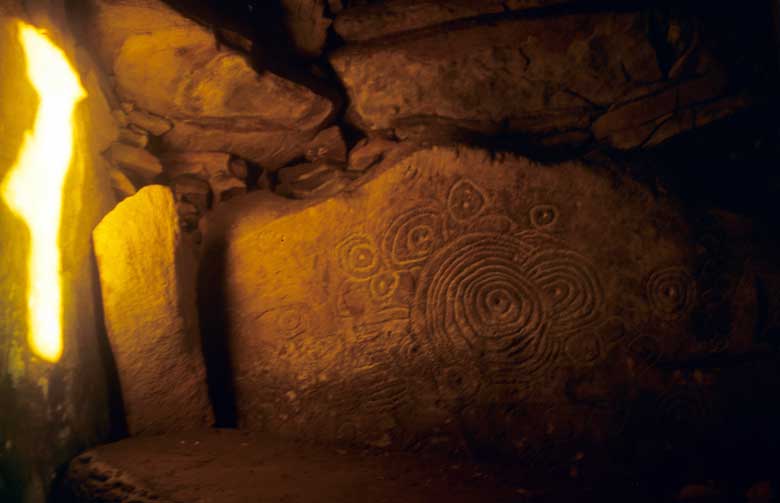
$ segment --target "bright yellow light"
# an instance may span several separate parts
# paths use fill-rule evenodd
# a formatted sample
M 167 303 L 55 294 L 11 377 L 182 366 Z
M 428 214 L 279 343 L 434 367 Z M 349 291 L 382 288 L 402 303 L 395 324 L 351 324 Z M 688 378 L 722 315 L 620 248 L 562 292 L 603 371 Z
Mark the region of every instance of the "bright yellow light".
M 59 236 L 64 184 L 73 155 L 73 114 L 76 104 L 87 95 L 65 54 L 47 36 L 30 25 L 19 22 L 19 38 L 24 50 L 27 68 L 27 77 L 39 96 L 39 101 L 33 131 L 26 133 L 18 158 L 0 187 L 0 193 L 12 212 L 24 221 L 30 232 L 30 252 L 28 260 L 28 337 L 33 351 L 40 357 L 50 361 L 57 361 L 62 353 L 62 313 Z

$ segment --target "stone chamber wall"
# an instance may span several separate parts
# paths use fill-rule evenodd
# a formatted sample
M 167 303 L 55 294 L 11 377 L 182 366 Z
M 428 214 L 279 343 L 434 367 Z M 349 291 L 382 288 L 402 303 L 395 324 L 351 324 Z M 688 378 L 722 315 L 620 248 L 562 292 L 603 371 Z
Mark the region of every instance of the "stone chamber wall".
M 45 502 L 51 484 L 58 478 L 68 460 L 88 447 L 121 436 L 124 429 L 115 372 L 104 329 L 91 241 L 91 231 L 116 202 L 101 152 L 113 142 L 111 131 L 116 129 L 99 82 L 102 74 L 87 51 L 74 40 L 69 29 L 63 5 L 56 2 L 0 2 L 0 178 L 4 178 L 16 161 L 24 136 L 32 127 L 38 105 L 38 96 L 25 75 L 25 57 L 16 31 L 19 20 L 44 28 L 82 73 L 82 83 L 90 95 L 76 109 L 75 154 L 66 183 L 60 238 L 62 257 L 63 309 L 63 353 L 58 362 L 53 364 L 39 358 L 29 349 L 27 337 L 26 258 L 30 246 L 27 226 L 1 201 L 0 208 L 0 502 Z
M 561 0 L 310 0 L 248 1 L 70 0 L 63 9 L 82 52 L 81 71 L 92 68 L 94 95 L 100 97 L 91 131 L 98 139 L 95 176 L 108 176 L 118 200 L 135 201 L 112 226 L 129 240 L 173 217 L 145 201 L 165 199 L 142 186 L 170 186 L 183 238 L 199 258 L 198 313 L 215 424 L 318 442 L 383 450 L 430 451 L 515 463 L 533 477 L 632 485 L 663 473 L 669 485 L 729 477 L 748 484 L 777 477 L 780 409 L 776 402 L 780 332 L 780 269 L 777 262 L 778 139 L 777 114 L 778 53 L 773 1 L 719 7 L 705 2 Z M 41 389 L 39 373 L 24 376 L 0 359 L 14 413 L 0 416 L 1 431 L 15 445 L 30 414 L 44 414 L 40 426 L 49 432 L 63 409 L 44 401 L 26 407 L 20 388 Z M 66 452 L 109 438 L 109 393 L 102 388 L 84 402 L 96 410 L 79 415 L 89 422 Z M 13 472 L 23 456 L 6 445 L 0 489 L 30 486 L 32 470 Z M 116 297 L 105 303 L 108 319 L 152 305 L 152 288 L 124 306 Z M 51 471 L 65 460 L 40 446 L 30 462 Z M 12 325 L 4 329 L 0 356 L 23 353 Z M 66 374 L 114 364 L 107 353 L 88 364 L 68 364 Z M 84 225 L 93 226 L 114 202 L 100 203 Z M 23 101 L 1 104 L 25 110 Z

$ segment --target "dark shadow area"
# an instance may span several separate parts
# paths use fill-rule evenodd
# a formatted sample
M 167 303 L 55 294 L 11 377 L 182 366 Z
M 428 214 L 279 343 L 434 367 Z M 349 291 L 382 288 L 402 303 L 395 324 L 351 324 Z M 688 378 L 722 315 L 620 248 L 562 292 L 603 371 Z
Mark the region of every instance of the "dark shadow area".
M 226 279 L 226 252 L 224 242 L 207 243 L 201 261 L 202 265 L 198 274 L 198 290 L 197 295 L 203 351 L 206 366 L 208 390 L 214 412 L 215 426 L 227 428 L 236 427 L 238 422 L 237 415 L 234 375 L 230 358 L 230 349 L 227 334 L 230 333 L 229 317 L 225 301 L 227 292 Z

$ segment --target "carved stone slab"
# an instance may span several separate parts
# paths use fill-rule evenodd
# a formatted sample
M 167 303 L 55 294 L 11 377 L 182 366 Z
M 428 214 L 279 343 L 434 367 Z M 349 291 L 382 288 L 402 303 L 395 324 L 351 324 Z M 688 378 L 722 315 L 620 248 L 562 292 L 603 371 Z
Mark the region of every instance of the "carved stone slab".
M 709 338 L 695 336 L 700 318 L 715 320 L 714 312 L 737 312 L 724 300 L 710 306 L 704 299 L 702 252 L 681 213 L 670 203 L 612 170 L 571 163 L 545 167 L 522 158 L 498 157 L 476 150 L 435 148 L 380 167 L 367 182 L 319 204 L 271 201 L 265 196 L 250 197 L 211 216 L 206 249 L 223 256 L 223 264 L 207 263 L 201 294 L 225 297 L 224 304 L 209 304 L 209 310 L 223 312 L 232 358 L 241 426 L 297 436 L 398 448 L 438 445 L 494 449 L 537 461 L 549 450 L 569 458 L 573 454 L 557 448 L 576 438 L 607 439 L 625 429 L 631 401 L 644 392 L 659 400 L 658 413 L 677 419 L 682 403 L 696 416 L 698 404 L 708 403 L 707 381 L 665 371 L 661 363 L 679 361 L 727 350 L 734 317 L 717 323 L 722 330 L 702 330 Z M 724 293 L 734 283 L 725 266 L 717 271 Z M 224 284 L 217 289 L 208 268 L 223 267 Z

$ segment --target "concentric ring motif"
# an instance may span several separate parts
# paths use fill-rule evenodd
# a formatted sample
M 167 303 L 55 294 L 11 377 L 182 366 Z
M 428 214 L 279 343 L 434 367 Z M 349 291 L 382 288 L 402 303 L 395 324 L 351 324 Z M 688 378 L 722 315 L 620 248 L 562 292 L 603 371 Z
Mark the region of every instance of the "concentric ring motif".
M 447 203 L 450 213 L 455 220 L 461 222 L 469 220 L 479 215 L 486 205 L 487 200 L 481 189 L 469 180 L 464 179 L 455 183 L 450 190 L 448 197 Z
M 268 328 L 274 331 L 273 336 L 280 336 L 290 340 L 295 339 L 310 330 L 312 326 L 312 318 L 311 307 L 306 304 L 299 303 L 280 306 L 269 310 L 260 315 L 259 319 L 263 320 L 268 323 Z
M 696 298 L 696 283 L 693 277 L 682 267 L 674 266 L 657 270 L 648 277 L 645 287 L 647 298 L 655 315 L 666 320 L 678 320 L 691 310 Z
M 354 234 L 349 236 L 339 243 L 336 251 L 339 265 L 343 271 L 352 276 L 359 279 L 365 279 L 370 277 L 379 269 L 380 261 L 378 250 L 373 240 L 370 236 L 363 234 Z
M 383 248 L 391 264 L 398 267 L 406 267 L 423 261 L 439 247 L 444 238 L 444 228 L 441 213 L 434 207 L 423 206 L 411 209 L 397 216 L 391 223 L 385 235 L 383 242 Z
M 465 351 L 491 365 L 513 369 L 512 373 L 524 376 L 534 375 L 551 364 L 556 351 L 551 339 L 545 336 L 550 318 L 549 303 L 545 302 L 544 293 L 523 270 L 522 262 L 534 251 L 520 239 L 493 233 L 474 233 L 455 240 L 437 252 L 428 262 L 422 271 L 412 316 L 417 333 L 426 335 L 437 352 L 456 358 Z
M 530 220 L 533 227 L 538 228 L 545 228 L 553 226 L 558 221 L 558 209 L 553 205 L 546 204 L 534 206 L 529 212 Z
M 561 248 L 544 247 L 525 262 L 524 266 L 535 283 L 541 287 L 553 304 L 551 316 L 555 335 L 563 335 L 577 333 L 594 327 L 600 323 L 604 302 L 603 290 L 593 267 L 584 256 L 574 251 Z

